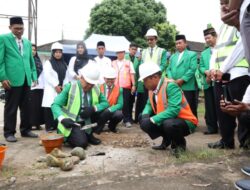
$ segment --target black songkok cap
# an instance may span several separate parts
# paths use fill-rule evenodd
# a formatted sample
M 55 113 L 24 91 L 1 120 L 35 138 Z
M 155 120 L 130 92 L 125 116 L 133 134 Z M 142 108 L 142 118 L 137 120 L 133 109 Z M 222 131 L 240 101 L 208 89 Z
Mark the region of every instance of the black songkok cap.
M 186 42 L 186 38 L 185 35 L 176 35 L 176 41 L 181 40 L 185 40 Z
M 21 17 L 11 17 L 10 20 L 10 25 L 17 24 L 23 24 L 23 21 Z
M 103 41 L 99 41 L 97 44 L 97 48 L 99 46 L 104 46 L 105 48 L 105 43 Z
M 204 35 L 205 36 L 211 34 L 216 34 L 216 32 L 214 28 L 209 28 L 207 29 L 206 29 L 203 31 Z

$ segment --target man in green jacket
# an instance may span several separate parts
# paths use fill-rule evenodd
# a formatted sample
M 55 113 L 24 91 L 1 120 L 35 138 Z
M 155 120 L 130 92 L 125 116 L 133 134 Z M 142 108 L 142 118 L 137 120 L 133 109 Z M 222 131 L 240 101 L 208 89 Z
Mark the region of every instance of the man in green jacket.
M 160 66 L 162 73 L 166 69 L 167 63 L 167 55 L 166 50 L 157 46 L 158 36 L 158 34 L 156 30 L 152 28 L 150 28 L 145 35 L 145 37 L 147 41 L 148 47 L 142 50 L 141 60 L 140 64 L 142 64 L 146 62 L 153 62 L 159 66 Z M 136 115 L 142 114 L 141 113 L 145 106 L 148 98 L 148 91 L 146 90 L 142 81 L 139 81 L 138 84 L 137 90 L 138 94 L 137 101 L 138 109 L 137 107 Z
M 205 100 L 205 120 L 207 127 L 207 131 L 204 132 L 205 135 L 215 134 L 218 133 L 218 128 L 216 110 L 215 98 L 214 93 L 214 89 L 210 78 L 210 72 L 209 68 L 211 55 L 214 48 L 216 46 L 217 34 L 214 28 L 209 28 L 203 31 L 205 40 L 208 47 L 201 53 L 199 71 L 203 79 L 203 85 Z
M 176 82 L 181 88 L 184 93 L 194 115 L 197 117 L 197 90 L 195 76 L 195 72 L 197 68 L 197 55 L 195 52 L 187 50 L 187 46 L 186 37 L 183 35 L 177 35 L 176 38 L 176 46 L 177 52 L 171 56 L 169 65 L 167 69 L 167 74 L 168 78 L 173 79 L 176 81 Z
M 101 91 L 107 99 L 109 103 L 109 107 L 104 110 L 100 115 L 98 122 L 98 126 L 95 130 L 95 133 L 101 133 L 106 123 L 109 121 L 108 126 L 109 130 L 112 132 L 117 133 L 116 127 L 118 123 L 122 121 L 123 119 L 123 115 L 122 111 L 123 105 L 123 89 L 119 87 L 120 86 L 114 84 L 117 76 L 115 69 L 111 67 L 107 67 L 103 75 L 105 82 L 105 84 L 101 85 L 100 88 Z
M 59 121 L 57 129 L 59 133 L 64 135 L 65 141 L 69 143 L 73 147 L 81 147 L 86 148 L 89 143 L 95 145 L 101 144 L 101 141 L 93 136 L 93 130 L 90 128 L 83 130 L 80 129 L 81 126 L 85 126 L 98 121 L 99 119 L 99 114 L 109 106 L 108 102 L 104 96 L 100 91 L 99 87 L 95 86 L 99 81 L 100 72 L 98 68 L 95 64 L 87 64 L 85 67 L 78 71 L 81 76 L 80 80 L 74 83 L 70 83 L 65 86 L 60 94 L 55 98 L 54 102 L 51 107 L 55 119 Z
M 129 53 L 125 54 L 125 59 L 131 61 L 133 64 L 135 72 L 136 70 L 139 66 L 139 62 L 136 56 L 137 50 L 138 50 L 138 46 L 134 43 L 131 43 L 129 47 Z M 133 108 L 135 100 L 135 93 L 130 95 L 132 96 L 131 97 L 129 103 L 128 101 L 129 105 L 129 108 L 130 114 L 132 118 L 132 120 L 136 122 L 138 121 L 138 116 L 137 118 L 135 114 L 135 119 L 133 119 L 133 113 L 132 115 L 133 109 Z M 135 88 L 137 88 L 137 83 L 138 85 L 137 80 L 137 75 L 135 75 Z
M 16 142 L 17 140 L 14 136 L 16 132 L 16 122 L 17 112 L 18 106 L 20 109 L 20 114 L 21 120 L 20 127 L 21 137 L 32 137 L 36 139 L 37 135 L 31 132 L 31 126 L 29 122 L 28 103 L 28 96 L 32 82 L 38 81 L 37 80 L 36 68 L 32 54 L 32 47 L 30 41 L 22 37 L 24 29 L 23 21 L 21 17 L 11 17 L 10 20 L 10 24 L 9 28 L 12 32 L 8 34 L 0 35 L 0 80 L 2 85 L 6 92 L 6 98 L 4 110 L 4 136 L 7 142 Z
M 141 60 L 143 62 L 141 63 L 150 62 L 148 61 L 156 63 L 161 69 L 161 71 L 164 71 L 166 68 L 167 61 L 167 57 L 166 50 L 157 46 L 158 35 L 156 30 L 152 28 L 150 28 L 147 32 L 145 36 L 149 47 L 145 49 L 144 50 L 143 48 Z
M 143 80 L 145 86 L 148 90 L 149 94 L 149 98 L 147 103 L 139 120 L 141 129 L 149 135 L 153 139 L 155 139 L 162 135 L 163 138 L 161 146 L 155 146 L 151 148 L 159 150 L 164 150 L 171 144 L 171 148 L 175 151 L 172 153 L 178 153 L 179 150 L 186 150 L 186 141 L 184 137 L 195 131 L 198 122 L 197 119 L 193 114 L 179 86 L 172 80 L 168 79 L 163 76 L 159 66 L 151 62 L 140 65 L 139 71 L 141 76 L 139 80 Z

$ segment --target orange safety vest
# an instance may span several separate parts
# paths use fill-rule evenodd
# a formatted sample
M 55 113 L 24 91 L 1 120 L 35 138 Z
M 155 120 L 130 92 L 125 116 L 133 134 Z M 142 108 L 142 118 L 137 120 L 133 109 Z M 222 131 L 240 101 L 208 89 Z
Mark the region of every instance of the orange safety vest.
M 116 60 L 112 62 L 112 67 L 114 67 L 114 68 L 118 74 L 118 78 L 117 76 L 115 83 L 117 85 L 119 85 L 119 87 L 131 89 L 132 85 L 131 85 L 132 83 L 130 71 L 130 62 L 131 61 L 123 59 L 123 64 L 121 68 L 119 69 L 117 64 L 117 60 Z
M 152 108 L 155 114 L 158 114 L 162 112 L 167 109 L 168 105 L 167 98 L 166 90 L 168 83 L 169 82 L 173 82 L 173 80 L 165 79 L 164 80 L 159 91 L 157 95 L 157 100 L 156 109 L 153 102 L 153 91 L 149 91 L 149 97 L 151 105 Z M 198 124 L 198 120 L 197 119 L 193 114 L 187 101 L 183 93 L 182 91 L 182 94 L 181 109 L 177 117 L 182 119 L 187 120 L 196 125 Z
M 118 85 L 115 85 L 112 90 L 111 94 L 109 95 L 108 100 L 110 106 L 116 105 L 116 103 L 117 103 L 120 92 L 120 89 Z M 105 90 L 104 85 L 103 83 L 100 87 L 100 91 L 105 95 Z

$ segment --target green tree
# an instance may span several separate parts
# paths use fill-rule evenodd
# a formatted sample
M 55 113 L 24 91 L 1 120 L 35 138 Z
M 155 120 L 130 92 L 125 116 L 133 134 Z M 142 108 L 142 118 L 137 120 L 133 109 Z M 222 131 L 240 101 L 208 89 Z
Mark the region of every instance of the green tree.
M 175 47 L 175 37 L 177 33 L 176 28 L 174 25 L 170 25 L 169 22 L 164 22 L 166 23 L 157 23 L 155 27 L 155 28 L 158 32 L 159 37 L 158 38 L 158 45 L 161 47 L 163 47 L 173 52 Z
M 121 35 L 126 37 L 130 41 L 136 42 L 139 46 L 144 47 L 147 45 L 144 36 L 149 28 L 159 29 L 159 44 L 163 47 L 167 49 L 172 48 L 174 40 L 174 36 L 176 32 L 175 26 L 171 25 L 166 19 L 166 9 L 163 4 L 154 0 L 103 0 L 102 3 L 98 4 L 91 10 L 90 17 L 90 25 L 88 30 L 87 30 L 85 38 L 89 36 L 93 33 L 109 35 Z

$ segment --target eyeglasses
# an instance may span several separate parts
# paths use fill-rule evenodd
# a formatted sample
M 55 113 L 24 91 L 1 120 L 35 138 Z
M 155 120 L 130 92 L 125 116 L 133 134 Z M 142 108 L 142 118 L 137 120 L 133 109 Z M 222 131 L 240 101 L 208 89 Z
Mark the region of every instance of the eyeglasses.
M 154 38 L 148 38 L 147 41 L 154 41 L 156 39 Z

